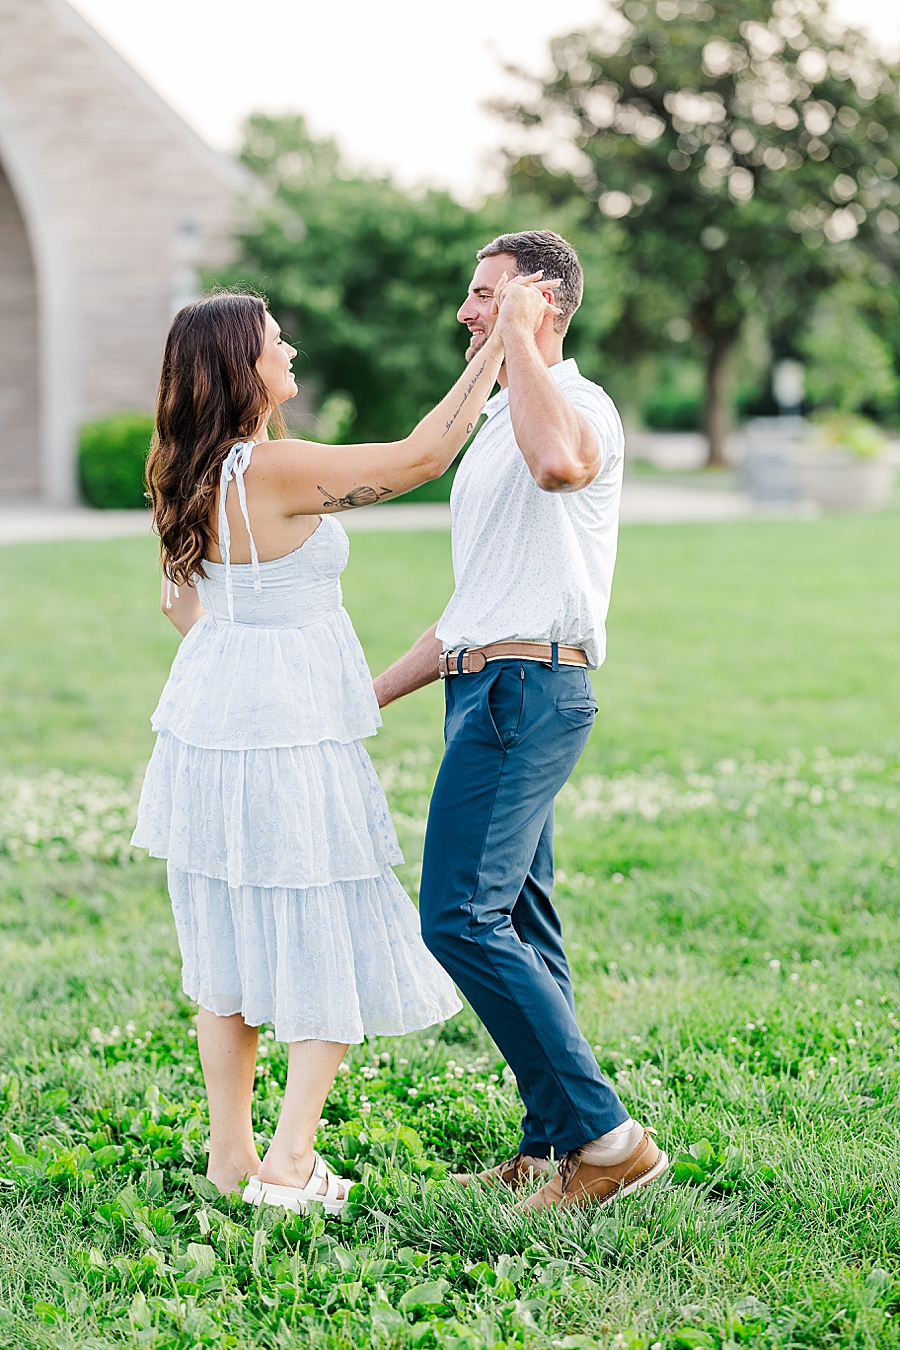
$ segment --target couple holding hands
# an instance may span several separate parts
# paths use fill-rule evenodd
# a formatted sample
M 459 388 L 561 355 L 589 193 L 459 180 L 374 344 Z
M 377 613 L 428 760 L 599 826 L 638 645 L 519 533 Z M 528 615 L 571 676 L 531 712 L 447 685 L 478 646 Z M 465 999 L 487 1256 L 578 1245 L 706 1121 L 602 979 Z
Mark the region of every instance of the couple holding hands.
M 582 297 L 583 275 L 575 250 L 556 234 L 539 230 L 501 236 L 484 248 L 458 319 L 470 329 L 467 368 L 440 404 L 402 441 L 329 447 L 286 438 L 278 407 L 297 393 L 290 347 L 260 298 L 218 293 L 181 309 L 167 338 L 148 481 L 163 559 L 163 609 L 184 637 L 153 719 L 158 738 L 145 779 L 133 843 L 166 860 L 187 995 L 198 1002 L 198 1043 L 208 1097 L 211 1133 L 208 1175 L 223 1193 L 301 1211 L 313 1199 L 337 1214 L 352 1183 L 331 1173 L 313 1147 L 324 1102 L 347 1047 L 369 1035 L 402 1035 L 447 1019 L 461 1008 L 454 981 L 480 1016 L 514 1074 L 526 1108 L 516 1156 L 458 1182 L 504 1185 L 524 1207 L 586 1206 L 629 1192 L 661 1175 L 668 1159 L 607 1083 L 577 1023 L 559 919 L 553 905 L 553 802 L 586 745 L 597 707 L 587 671 L 603 662 L 623 463 L 623 432 L 612 400 L 561 353 L 566 328 Z M 485 420 L 456 475 L 451 501 L 455 591 L 440 620 L 374 683 L 341 600 L 340 578 L 350 547 L 336 516 L 343 510 L 402 494 L 446 471 L 485 411 Z M 380 707 L 440 677 L 446 693 L 445 751 L 428 813 L 419 914 L 391 870 L 402 859 L 385 798 L 361 740 L 376 733 Z M 250 1122 L 259 1027 L 268 1021 L 290 1050 L 287 1084 L 277 1129 L 261 1161 Z

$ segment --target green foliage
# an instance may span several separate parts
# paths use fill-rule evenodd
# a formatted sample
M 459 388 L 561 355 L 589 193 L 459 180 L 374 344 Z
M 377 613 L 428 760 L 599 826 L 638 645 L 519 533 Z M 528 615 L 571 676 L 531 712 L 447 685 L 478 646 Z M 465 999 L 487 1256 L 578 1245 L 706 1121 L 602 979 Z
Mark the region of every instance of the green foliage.
M 349 442 L 356 419 L 356 408 L 352 399 L 345 391 L 335 390 L 324 398 L 318 410 L 315 432 L 309 431 L 304 433 L 307 438 L 325 444 L 343 444 Z
M 815 293 L 839 274 L 865 277 L 875 288 L 887 286 L 898 273 L 900 118 L 896 96 L 897 70 L 878 55 L 859 31 L 836 32 L 823 3 L 795 4 L 790 0 L 647 5 L 616 0 L 597 31 L 562 38 L 553 43 L 554 74 L 507 115 L 543 136 L 542 147 L 510 163 L 510 187 L 560 203 L 579 198 L 593 208 L 584 228 L 617 232 L 627 279 L 624 310 L 614 338 L 619 350 L 659 346 L 688 323 L 708 364 L 708 423 L 720 437 L 723 370 L 748 313 L 761 312 L 776 339 L 790 334 Z
M 809 361 L 806 372 L 806 394 L 813 405 L 833 407 L 842 413 L 855 413 L 865 406 L 883 410 L 895 404 L 900 386 L 891 349 L 869 324 L 859 302 L 858 288 L 839 286 L 821 296 L 815 307 L 809 327 L 801 336 L 797 345 Z
M 102 509 L 134 509 L 146 506 L 144 475 L 145 464 L 154 428 L 154 417 L 141 412 L 119 412 L 102 419 L 85 424 L 79 435 L 78 458 L 79 483 L 83 498 L 91 506 Z
M 469 335 L 455 319 L 475 267 L 477 250 L 500 232 L 533 226 L 578 233 L 581 208 L 558 209 L 542 200 L 492 198 L 475 211 L 461 206 L 445 193 L 433 191 L 411 196 L 388 180 L 352 174 L 341 165 L 334 142 L 311 138 L 301 116 L 274 118 L 258 114 L 248 122 L 242 158 L 265 181 L 272 195 L 240 238 L 241 259 L 232 272 L 216 280 L 250 282 L 268 296 L 273 312 L 302 350 L 295 365 L 302 385 L 306 372 L 319 405 L 311 436 L 332 442 L 351 433 L 357 441 L 393 439 L 403 435 L 444 395 L 460 372 Z M 573 354 L 586 358 L 586 374 L 597 373 L 597 338 L 614 324 L 619 309 L 619 288 L 611 241 L 586 233 L 583 260 L 591 278 L 589 297 L 573 331 Z M 447 500 L 450 478 L 441 485 L 416 490 L 418 500 Z M 337 426 L 330 415 L 337 395 L 345 412 Z
M 642 411 L 644 424 L 651 429 L 679 431 L 689 431 L 697 429 L 700 424 L 702 413 L 702 399 L 698 396 L 666 389 L 657 393 L 643 405 Z
M 430 191 L 415 199 L 387 180 L 349 174 L 341 167 L 334 143 L 312 139 L 301 116 L 275 118 L 254 115 L 247 125 L 243 159 L 270 187 L 272 195 L 241 239 L 242 256 L 236 275 L 265 291 L 277 318 L 298 343 L 302 353 L 295 366 L 302 384 L 306 368 L 321 399 L 340 390 L 356 410 L 352 428 L 355 440 L 385 440 L 404 435 L 447 390 L 459 373 L 468 335 L 454 319 L 474 268 L 474 252 L 496 232 L 491 211 L 471 213 L 443 193 Z
M 639 405 L 641 420 L 648 428 L 664 430 L 695 430 L 702 422 L 703 382 L 702 368 L 696 362 L 674 359 L 663 354 L 646 360 L 644 377 L 640 382 L 644 392 Z
M 880 456 L 884 450 L 886 438 L 880 427 L 864 418 L 848 413 L 835 412 L 815 419 L 811 443 L 822 450 L 837 449 L 849 450 L 858 459 L 871 459 Z

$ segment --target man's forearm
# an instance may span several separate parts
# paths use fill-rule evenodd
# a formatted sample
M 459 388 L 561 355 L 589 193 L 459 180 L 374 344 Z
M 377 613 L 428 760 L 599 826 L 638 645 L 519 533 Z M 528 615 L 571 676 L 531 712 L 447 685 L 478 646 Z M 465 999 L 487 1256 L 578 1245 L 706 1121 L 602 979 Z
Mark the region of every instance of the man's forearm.
M 374 686 L 379 705 L 383 707 L 401 697 L 438 679 L 439 675 L 438 659 L 443 645 L 435 635 L 436 623 L 420 638 L 406 654 L 374 680 Z
M 540 487 L 549 491 L 574 491 L 588 485 L 600 470 L 601 456 L 596 434 L 584 418 L 563 395 L 539 351 L 532 335 L 525 331 L 506 332 L 505 340 L 510 416 L 516 441 L 533 477 Z

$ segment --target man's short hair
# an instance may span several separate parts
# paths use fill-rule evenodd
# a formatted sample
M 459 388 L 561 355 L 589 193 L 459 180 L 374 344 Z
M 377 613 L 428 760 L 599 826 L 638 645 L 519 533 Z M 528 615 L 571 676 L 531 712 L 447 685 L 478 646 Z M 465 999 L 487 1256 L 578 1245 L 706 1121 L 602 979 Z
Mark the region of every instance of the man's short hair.
M 505 253 L 514 256 L 520 276 L 542 271 L 546 280 L 559 279 L 561 283 L 556 292 L 555 303 L 562 312 L 554 318 L 555 331 L 563 333 L 567 330 L 570 320 L 581 304 L 583 292 L 583 272 L 575 249 L 559 235 L 549 230 L 533 230 L 500 235 L 477 253 L 478 261 Z

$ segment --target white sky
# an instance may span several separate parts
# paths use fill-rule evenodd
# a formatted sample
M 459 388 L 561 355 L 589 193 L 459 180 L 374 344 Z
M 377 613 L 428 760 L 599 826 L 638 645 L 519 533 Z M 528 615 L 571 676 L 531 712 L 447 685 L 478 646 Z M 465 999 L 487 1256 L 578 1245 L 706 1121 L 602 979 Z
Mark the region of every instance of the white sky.
M 71 0 L 74 5 L 205 139 L 222 150 L 237 148 L 240 122 L 252 110 L 304 112 L 314 133 L 335 135 L 351 163 L 389 170 L 406 184 L 429 183 L 450 187 L 458 196 L 473 197 L 491 182 L 490 159 L 509 132 L 504 122 L 480 106 L 487 100 L 515 91 L 516 85 L 503 73 L 503 64 L 517 64 L 539 72 L 546 64 L 548 38 L 592 23 L 602 11 L 602 0 L 343 0 Z M 900 8 L 896 0 L 833 0 L 833 9 L 841 18 L 867 28 L 884 45 L 896 50 L 900 37 Z

